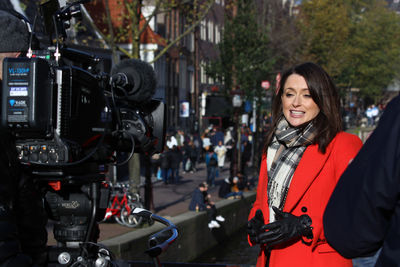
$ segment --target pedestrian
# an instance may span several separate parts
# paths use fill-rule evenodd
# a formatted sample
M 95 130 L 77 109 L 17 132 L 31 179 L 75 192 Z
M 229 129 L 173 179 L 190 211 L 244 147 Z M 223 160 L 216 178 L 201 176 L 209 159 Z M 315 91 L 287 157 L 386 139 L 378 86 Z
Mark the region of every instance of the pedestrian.
M 246 176 L 239 172 L 237 175 L 238 179 L 239 179 L 237 185 L 238 190 L 243 191 L 249 191 L 251 186 L 251 185 L 247 177 L 248 176 Z
M 207 153 L 205 158 L 207 171 L 207 179 L 206 181 L 210 187 L 214 187 L 215 185 L 215 180 L 217 169 L 218 164 L 218 160 L 217 156 L 212 148 L 207 152 Z
M 179 166 L 182 160 L 182 154 L 177 146 L 174 146 L 170 152 L 169 157 L 170 155 L 170 166 L 171 170 L 170 173 L 170 177 L 171 183 L 178 183 L 179 181 Z
M 243 197 L 243 193 L 238 187 L 239 178 L 236 176 L 232 178 L 225 178 L 221 184 L 219 188 L 218 194 L 220 198 L 233 198 L 231 199 L 237 198 L 241 198 Z
M 156 153 L 151 156 L 151 160 L 152 170 L 155 177 L 159 180 L 161 180 L 162 179 L 161 174 L 161 170 L 160 166 L 161 164 L 160 153 Z
M 229 127 L 226 131 L 225 133 L 224 140 L 224 144 L 227 149 L 226 157 L 229 162 L 232 162 L 232 153 L 235 142 L 232 135 L 233 127 Z
M 251 158 L 251 144 L 248 140 L 244 140 L 242 143 L 241 152 L 242 152 L 241 163 L 241 172 L 244 173 L 246 173 L 245 172 L 247 165 Z
M 400 198 L 400 166 L 398 158 L 400 154 L 400 96 L 397 96 L 388 104 L 375 129 L 369 137 L 360 151 L 342 175 L 329 201 L 323 218 L 326 238 L 330 245 L 346 258 L 364 257 L 373 255 L 379 256 L 375 265 L 373 258 L 366 257 L 366 261 L 373 261 L 369 266 L 383 267 L 390 266 L 400 266 Z M 381 250 L 378 255 L 377 250 Z
M 218 160 L 218 166 L 220 170 L 222 170 L 224 166 L 226 154 L 227 153 L 227 149 L 224 144 L 223 146 L 223 141 L 220 140 L 218 143 L 218 145 L 214 148 L 214 152 L 217 154 Z
M 186 136 L 183 130 L 182 129 L 178 129 L 176 134 L 175 137 L 176 141 L 177 139 L 177 144 L 178 148 L 179 148 L 183 147 L 185 143 L 187 140 L 186 141 Z
M 219 215 L 217 215 L 217 209 L 215 205 L 215 201 L 214 203 L 211 198 L 211 194 L 209 194 L 208 189 L 208 184 L 205 182 L 203 182 L 205 189 L 206 190 L 202 191 L 204 198 L 204 200 L 205 204 L 210 206 L 214 211 L 215 216 L 211 219 L 218 221 L 219 222 L 224 222 L 225 220 L 225 218 L 223 216 Z
M 206 211 L 208 216 L 208 226 L 210 229 L 215 228 L 220 228 L 220 224 L 216 221 L 218 220 L 222 222 L 226 220 L 221 216 L 217 216 L 217 211 L 215 205 L 205 201 L 204 195 L 207 195 L 207 187 L 205 183 L 200 183 L 197 188 L 196 188 L 192 194 L 191 202 L 190 202 L 189 206 L 189 210 L 198 212 L 201 211 Z
M 365 112 L 365 114 L 367 118 L 368 122 L 368 126 L 373 126 L 374 122 L 373 113 L 373 105 L 370 105 Z
M 170 160 L 171 158 L 169 149 L 167 145 L 164 146 L 164 150 L 160 155 L 160 160 L 161 176 L 165 185 L 169 183 L 169 176 L 171 167 Z
M 203 134 L 201 140 L 202 138 L 202 141 L 204 153 L 206 153 L 209 151 L 211 144 L 212 146 L 211 141 L 209 135 L 209 131 L 210 130 L 206 129 Z
M 202 159 L 203 161 L 202 154 L 202 148 L 203 146 L 202 139 L 196 132 L 193 136 L 193 143 L 196 149 L 197 156 L 196 157 L 196 161 L 194 162 L 199 163 Z
M 178 143 L 175 137 L 172 133 L 168 133 L 166 136 L 166 145 L 167 145 L 169 149 L 171 149 L 175 146 L 178 146 Z
M 377 121 L 379 116 L 379 112 L 380 112 L 378 107 L 375 105 L 373 105 L 372 108 L 371 112 L 373 127 Z
M 187 160 L 185 164 L 185 171 L 193 173 L 196 169 L 197 156 L 198 156 L 197 152 L 197 148 L 195 146 L 193 141 L 189 141 L 187 145 L 185 147 L 185 157 L 187 157 Z
M 179 170 L 181 164 L 182 166 L 183 173 L 185 173 L 185 164 L 187 159 L 188 158 L 184 157 L 184 147 L 187 143 L 187 137 L 182 129 L 179 128 L 177 131 L 176 135 L 175 133 L 175 138 L 177 141 L 177 148 L 181 155 L 180 156 L 181 159 L 179 163 L 176 175 L 176 177 L 179 177 Z
M 258 257 L 257 266 L 282 267 L 292 266 L 301 267 L 339 267 L 352 266 L 351 260 L 346 259 L 329 246 L 325 239 L 322 221 L 322 215 L 331 193 L 344 170 L 363 144 L 357 136 L 341 131 L 342 127 L 338 92 L 330 77 L 321 67 L 313 63 L 304 63 L 293 67 L 283 73 L 281 83 L 273 103 L 272 113 L 273 119 L 272 128 L 266 137 L 261 164 L 256 200 L 250 212 L 248 226 L 249 241 L 251 245 L 260 245 L 260 253 Z
M 224 134 L 219 127 L 215 126 L 211 129 L 210 139 L 212 146 L 216 147 L 219 144 L 220 140 L 223 144 L 224 140 Z

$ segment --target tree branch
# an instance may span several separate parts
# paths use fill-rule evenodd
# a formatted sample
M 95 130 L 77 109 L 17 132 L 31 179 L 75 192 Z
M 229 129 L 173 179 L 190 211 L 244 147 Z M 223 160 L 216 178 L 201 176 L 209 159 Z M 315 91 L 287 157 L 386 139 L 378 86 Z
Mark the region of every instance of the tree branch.
M 195 27 L 199 25 L 199 24 L 204 18 L 208 13 L 212 6 L 213 6 L 214 2 L 215 1 L 211 0 L 208 5 L 204 12 L 198 20 L 194 23 L 183 33 L 170 43 L 163 49 L 159 52 L 155 58 L 150 62 L 150 64 L 153 63 L 159 59 L 164 54 L 174 45 L 178 42 L 184 37 L 193 31 Z

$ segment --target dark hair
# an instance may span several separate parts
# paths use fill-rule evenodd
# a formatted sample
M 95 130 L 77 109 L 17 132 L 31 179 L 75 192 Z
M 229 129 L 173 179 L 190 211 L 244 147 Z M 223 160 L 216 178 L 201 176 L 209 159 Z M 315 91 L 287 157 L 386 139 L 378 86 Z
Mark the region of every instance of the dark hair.
M 273 102 L 272 109 L 272 126 L 266 137 L 263 152 L 267 153 L 268 146 L 270 145 L 279 121 L 283 117 L 282 104 L 282 96 L 285 83 L 289 76 L 293 74 L 297 74 L 303 77 L 306 82 L 312 98 L 319 108 L 320 110 L 319 114 L 313 120 L 314 125 L 316 128 L 316 135 L 313 142 L 314 144 L 318 144 L 320 152 L 325 153 L 327 147 L 332 140 L 342 129 L 342 123 L 340 113 L 340 103 L 337 89 L 330 77 L 322 67 L 314 63 L 308 62 L 293 67 L 285 71 L 282 76 L 280 82 L 280 86 Z

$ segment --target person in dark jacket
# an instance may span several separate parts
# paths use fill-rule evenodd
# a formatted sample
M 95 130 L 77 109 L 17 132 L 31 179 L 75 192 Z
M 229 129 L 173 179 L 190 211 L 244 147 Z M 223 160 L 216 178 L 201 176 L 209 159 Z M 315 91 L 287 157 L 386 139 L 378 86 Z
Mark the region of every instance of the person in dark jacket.
M 164 147 L 164 151 L 160 154 L 160 160 L 161 176 L 163 180 L 164 184 L 168 184 L 169 182 L 170 162 L 170 155 L 169 157 L 170 152 L 168 146 L 165 145 Z
M 375 267 L 400 266 L 400 166 L 399 162 L 400 150 L 400 96 L 396 96 L 388 105 L 381 118 L 377 127 L 367 140 L 357 155 L 342 175 L 326 207 L 323 219 L 326 238 L 329 244 L 343 256 L 347 258 L 352 258 L 370 256 L 381 250 Z
M 241 172 L 244 173 L 247 166 L 247 163 L 250 161 L 251 157 L 251 143 L 248 142 L 248 140 L 244 140 L 242 144 L 242 148 L 241 167 Z
M 222 222 L 226 220 L 221 216 L 217 216 L 217 210 L 214 204 L 209 201 L 209 197 L 207 191 L 207 187 L 206 183 L 200 183 L 197 188 L 196 188 L 192 194 L 192 198 L 190 203 L 189 206 L 189 210 L 192 211 L 206 211 L 208 216 L 208 226 L 210 229 L 215 228 L 220 228 L 220 224 L 216 221 L 218 220 Z
M 171 176 L 170 177 L 171 183 L 178 183 L 179 181 L 179 167 L 180 163 L 182 160 L 182 154 L 178 147 L 177 146 L 173 146 L 172 150 L 171 150 L 169 155 L 170 159 Z
M 243 192 L 241 191 L 235 191 L 231 189 L 239 182 L 239 178 L 237 177 L 233 177 L 235 178 L 228 178 L 224 179 L 224 180 L 220 186 L 218 194 L 220 198 L 240 198 L 243 196 Z
M 207 169 L 207 179 L 206 181 L 210 187 L 214 187 L 215 185 L 215 178 L 217 174 L 218 160 L 217 154 L 214 152 L 213 148 L 209 148 L 211 149 L 206 153 L 205 161 Z
M 192 174 L 195 170 L 196 172 L 196 163 L 198 155 L 197 150 L 195 146 L 193 141 L 190 141 L 185 145 L 184 150 L 184 158 L 187 160 L 185 161 L 184 159 L 185 170 L 187 172 L 191 172 Z M 186 168 L 186 165 L 190 166 L 188 167 L 190 168 Z M 190 164 L 188 164 L 188 161 L 190 161 Z

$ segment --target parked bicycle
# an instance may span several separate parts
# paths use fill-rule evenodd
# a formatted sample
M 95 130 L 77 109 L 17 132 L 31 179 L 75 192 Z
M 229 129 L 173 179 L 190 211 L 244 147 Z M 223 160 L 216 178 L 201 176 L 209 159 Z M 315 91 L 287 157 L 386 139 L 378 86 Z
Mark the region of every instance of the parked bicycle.
M 118 224 L 132 228 L 140 226 L 143 222 L 143 218 L 132 212 L 136 208 L 143 208 L 143 204 L 141 202 L 139 194 L 130 192 L 129 189 L 129 182 L 118 182 L 114 184 L 110 182 L 107 182 L 111 189 L 111 194 L 109 204 L 106 211 L 104 221 L 114 219 Z

